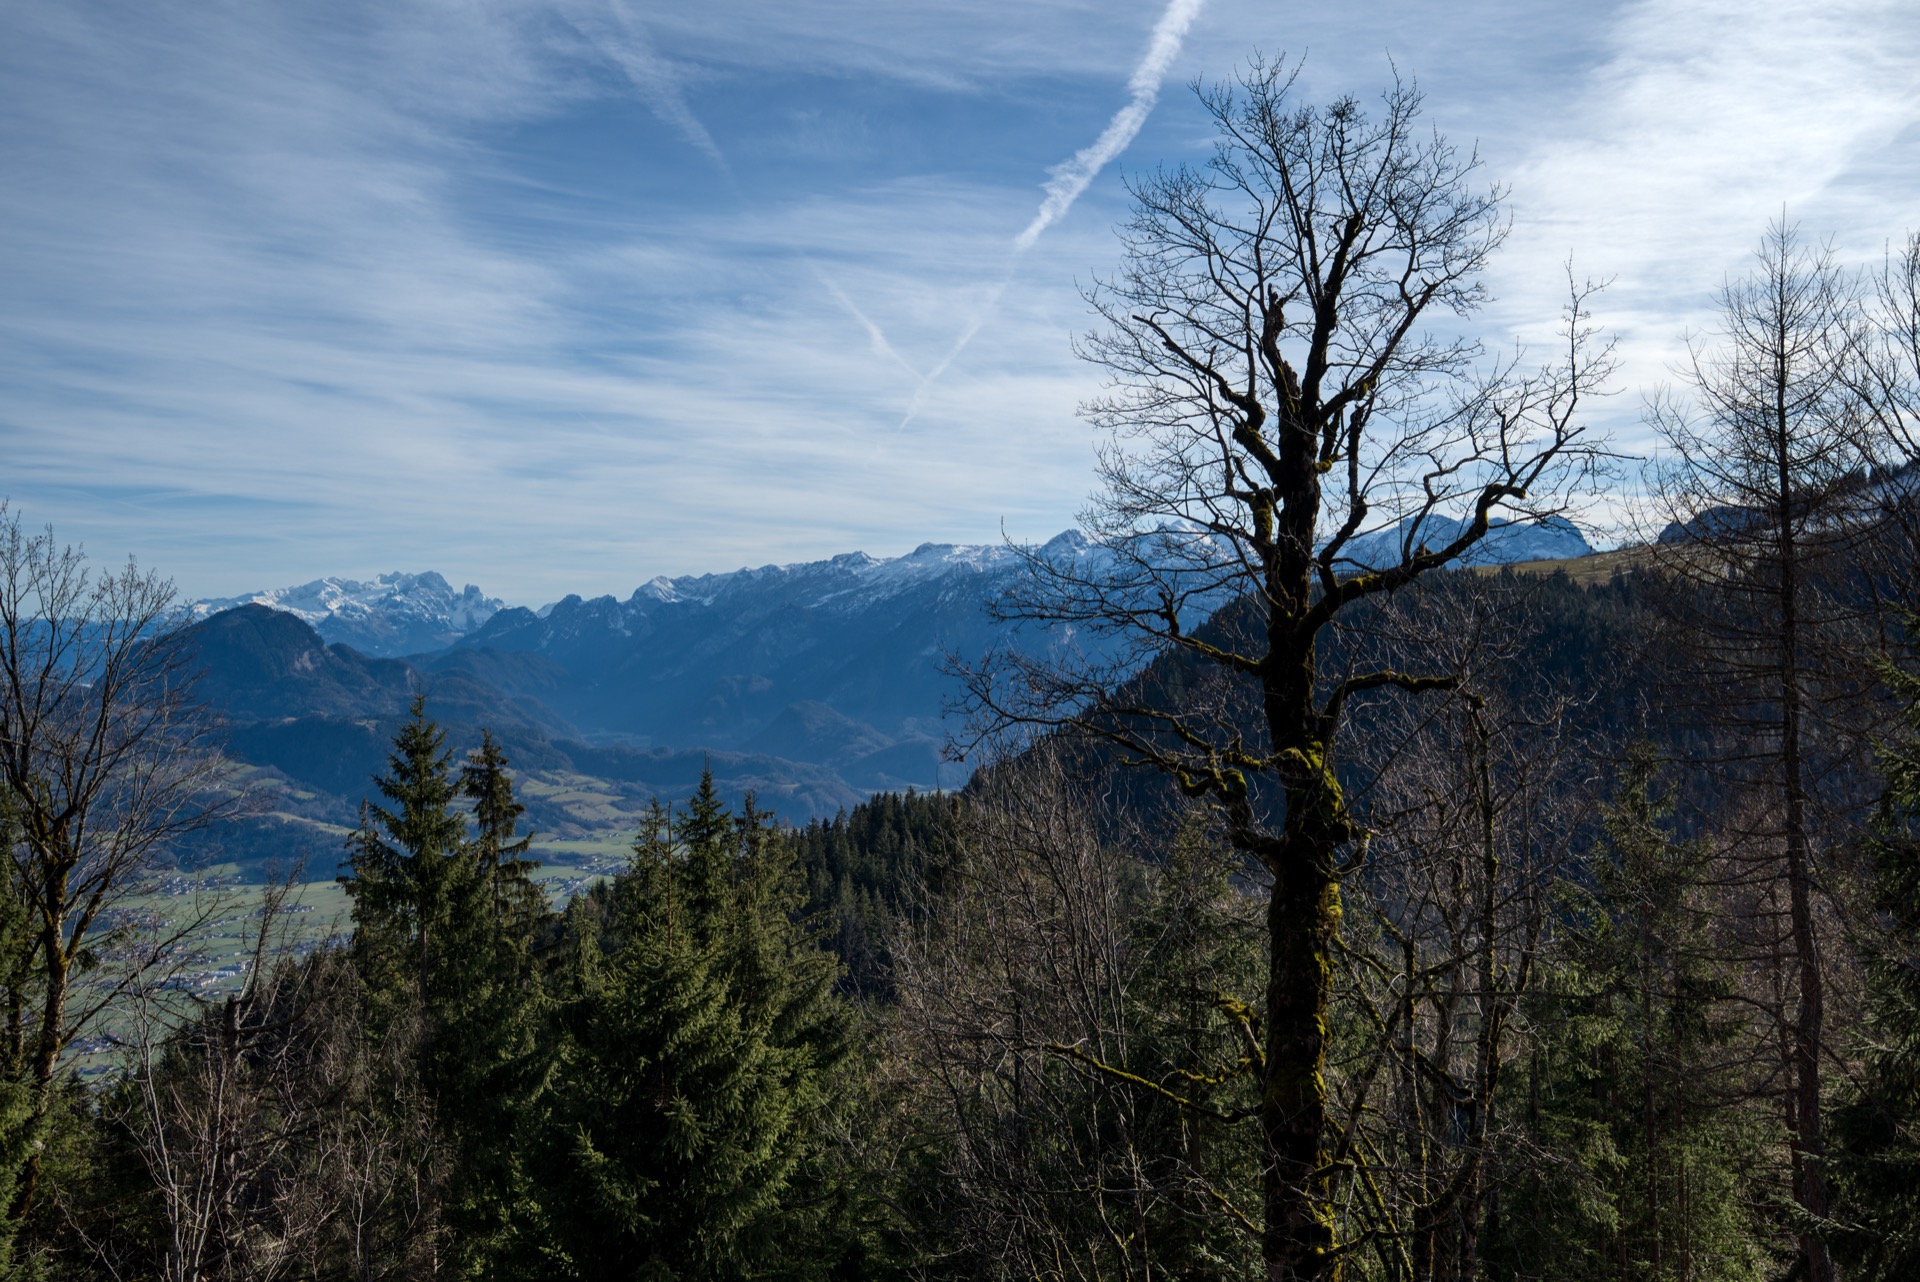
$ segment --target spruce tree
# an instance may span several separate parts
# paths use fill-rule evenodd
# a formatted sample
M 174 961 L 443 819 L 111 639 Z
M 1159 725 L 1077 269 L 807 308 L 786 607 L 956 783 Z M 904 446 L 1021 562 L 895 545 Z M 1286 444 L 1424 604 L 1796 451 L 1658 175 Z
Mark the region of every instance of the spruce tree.
M 1888 668 L 1884 675 L 1894 694 L 1906 705 L 1907 739 L 1880 752 L 1887 785 L 1883 807 L 1868 848 L 1873 919 L 1865 943 L 1868 1006 L 1863 1074 L 1834 1114 L 1836 1208 L 1830 1234 L 1851 1282 L 1885 1282 L 1920 1277 L 1920 736 L 1920 676 Z
M 1734 969 L 1714 935 L 1707 850 L 1700 842 L 1675 838 L 1671 802 L 1659 789 L 1660 764 L 1648 745 L 1631 752 L 1589 865 L 1589 884 L 1566 886 L 1569 926 L 1536 1009 L 1537 1047 L 1513 1111 L 1527 1118 L 1526 1143 L 1504 1159 L 1509 1190 L 1489 1253 L 1499 1273 L 1572 1281 L 1605 1275 L 1636 1282 L 1749 1278 L 1760 1265 L 1749 1181 L 1765 1150 L 1767 1122 L 1748 1107 L 1732 1048 L 1740 1029 Z
M 7 1036 L 0 1040 L 0 1205 L 13 1205 L 32 1154 L 43 1150 L 51 1123 L 50 1091 L 35 1083 L 26 1054 L 23 1020 L 35 984 L 33 919 L 11 856 L 0 867 L 0 1002 L 5 1003 Z M 22 1223 L 12 1216 L 0 1217 L 0 1279 L 38 1276 L 30 1260 L 23 1264 L 14 1258 Z M 20 839 L 16 817 L 4 798 L 0 798 L 0 847 L 11 855 Z
M 477 1273 L 527 1199 L 516 1149 L 519 1121 L 539 1082 L 534 1039 L 537 1000 L 525 964 L 530 937 L 538 923 L 539 891 L 525 876 L 524 843 L 513 841 L 513 828 L 523 808 L 514 800 L 505 758 L 488 734 L 476 762 L 456 778 L 443 731 L 426 716 L 424 698 L 416 697 L 376 787 L 392 808 L 366 803 L 360 828 L 349 840 L 351 875 L 342 879 L 354 902 L 355 946 L 375 1035 L 411 1037 L 420 1085 L 434 1108 L 433 1129 L 444 1163 L 444 1207 L 455 1263 Z M 474 799 L 480 834 L 469 842 L 465 817 L 453 805 L 462 792 Z
M 544 894 L 530 876 L 541 863 L 527 857 L 533 834 L 516 838 L 516 829 L 527 808 L 515 799 L 506 755 L 489 731 L 483 730 L 481 747 L 473 752 L 460 774 L 460 793 L 472 802 L 476 832 L 472 846 L 480 869 L 488 882 L 496 922 L 509 936 L 529 933 L 548 908 Z
M 816 1224 L 827 1201 L 805 1176 L 825 1146 L 820 1124 L 833 1103 L 834 1074 L 851 1052 L 849 1011 L 833 990 L 839 968 L 794 917 L 802 901 L 791 852 L 750 804 L 740 818 L 729 814 L 706 773 L 684 816 L 656 806 L 636 842 L 631 868 L 599 896 L 601 918 L 577 944 L 560 1019 L 566 1070 L 546 1111 L 539 1181 L 549 1238 L 540 1254 L 549 1273 L 570 1277 L 716 1279 L 769 1275 L 801 1277 L 825 1268 Z
M 353 902 L 356 947 L 365 963 L 381 978 L 397 980 L 422 1001 L 451 924 L 470 912 L 481 885 L 466 849 L 465 820 L 451 808 L 458 792 L 443 731 L 425 715 L 425 696 L 414 697 L 408 719 L 395 735 L 386 774 L 375 779 L 376 788 L 393 808 L 363 802 L 360 828 L 348 839 L 350 872 L 340 879 Z
M 1131 1068 L 1152 1082 L 1168 1084 L 1194 1107 L 1175 1107 L 1156 1092 L 1136 1091 L 1141 1109 L 1138 1148 L 1148 1156 L 1149 1177 L 1161 1192 L 1145 1221 L 1155 1273 L 1195 1282 L 1253 1276 L 1258 1260 L 1248 1235 L 1221 1207 L 1253 1205 L 1259 1189 L 1260 1153 L 1250 1126 L 1222 1119 L 1249 1116 L 1257 1099 L 1255 1004 L 1265 960 L 1258 924 L 1258 903 L 1232 884 L 1240 863 L 1208 825 L 1204 810 L 1191 808 L 1174 834 L 1164 866 L 1148 872 L 1132 927 L 1131 949 L 1142 957 L 1139 981 L 1125 994 L 1126 1018 L 1137 1030 Z

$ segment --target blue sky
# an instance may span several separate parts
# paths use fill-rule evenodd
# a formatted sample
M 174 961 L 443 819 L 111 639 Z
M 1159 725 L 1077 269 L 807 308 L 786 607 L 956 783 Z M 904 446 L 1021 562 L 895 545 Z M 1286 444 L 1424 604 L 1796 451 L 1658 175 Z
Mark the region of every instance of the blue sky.
M 356 0 L 0 0 L 0 494 L 103 560 L 134 553 L 197 597 L 378 570 L 434 568 L 519 603 L 631 588 L 646 578 L 942 542 L 1046 537 L 1069 525 L 1091 486 L 1094 436 L 1074 411 L 1099 381 L 1068 349 L 1087 317 L 1075 285 L 1113 265 L 1122 169 L 1202 158 L 1209 140 L 1186 83 L 1229 76 L 1251 50 L 1304 55 L 1307 95 L 1375 94 L 1396 65 L 1425 89 L 1430 119 L 1510 186 L 1514 231 L 1496 266 L 1484 333 L 1496 346 L 1542 336 L 1554 321 L 1569 253 L 1580 273 L 1617 279 L 1598 311 L 1623 344 L 1619 392 L 1597 415 L 1627 448 L 1641 445 L 1640 397 L 1666 377 L 1686 332 L 1711 326 L 1711 294 L 1781 211 L 1862 261 L 1920 220 L 1920 7 L 1888 0 L 1811 4 L 1659 0 L 1587 5 L 1078 0 L 710 0 L 706 4 Z

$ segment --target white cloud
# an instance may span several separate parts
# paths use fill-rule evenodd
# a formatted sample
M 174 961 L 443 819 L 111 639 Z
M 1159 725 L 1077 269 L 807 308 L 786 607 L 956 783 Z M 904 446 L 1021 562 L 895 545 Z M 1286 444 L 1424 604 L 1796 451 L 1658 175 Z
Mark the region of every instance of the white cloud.
M 1544 111 L 1526 160 L 1512 173 L 1515 232 L 1496 266 L 1497 315 L 1522 333 L 1539 334 L 1553 318 L 1560 293 L 1560 265 L 1572 253 L 1577 271 L 1616 278 L 1597 311 L 1623 338 L 1622 386 L 1629 391 L 1661 382 L 1681 353 L 1683 332 L 1711 328 L 1714 293 L 1725 278 L 1742 272 L 1768 221 L 1785 214 L 1815 236 L 1836 233 L 1843 251 L 1860 260 L 1920 218 L 1920 87 L 1911 70 L 1920 63 L 1920 12 L 1895 0 L 1850 0 L 1840 3 L 1741 3 L 1736 0 L 1640 0 L 1617 15 L 1603 60 L 1589 70 L 1566 100 Z M 1618 400 L 1612 413 L 1626 444 L 1645 445 L 1637 420 L 1637 396 Z
M 1209 138 L 1185 94 L 1129 116 L 1179 63 L 1221 77 L 1274 30 L 1269 5 L 1219 0 L 1193 25 L 1197 2 L 744 0 L 623 11 L 590 1 L 406 0 L 262 6 L 235 0 L 78 0 L 9 10 L 0 25 L 0 435 L 14 507 L 111 557 L 132 549 L 205 595 L 342 573 L 432 567 L 521 601 L 627 588 L 649 576 L 952 540 L 1047 536 L 1065 524 L 1091 482 L 1091 437 L 1071 416 L 1098 376 L 1071 360 L 1067 337 L 1087 320 L 1073 284 L 1111 265 L 1120 194 L 1102 149 L 1123 136 L 1152 161 L 1202 158 Z M 1621 274 L 1611 307 L 1650 370 L 1779 205 L 1868 247 L 1914 210 L 1913 16 L 1856 0 L 1839 8 L 1460 6 L 1435 25 L 1426 6 L 1361 3 L 1287 19 L 1313 97 L 1373 90 L 1387 74 L 1382 44 L 1429 89 L 1432 117 L 1458 139 L 1482 138 L 1495 176 L 1515 179 L 1516 236 L 1500 267 L 1498 323 L 1522 332 L 1557 309 L 1558 264 L 1572 248 L 1583 271 Z M 1102 138 L 1054 176 L 1077 215 L 1052 224 L 1009 273 L 1009 236 L 1030 220 L 1033 176 L 1097 131 Z M 860 144 L 782 153 L 796 113 L 831 110 L 832 134 Z M 899 428 L 927 370 L 942 383 Z M 1115 84 L 1130 80 L 1128 105 L 1110 119 Z

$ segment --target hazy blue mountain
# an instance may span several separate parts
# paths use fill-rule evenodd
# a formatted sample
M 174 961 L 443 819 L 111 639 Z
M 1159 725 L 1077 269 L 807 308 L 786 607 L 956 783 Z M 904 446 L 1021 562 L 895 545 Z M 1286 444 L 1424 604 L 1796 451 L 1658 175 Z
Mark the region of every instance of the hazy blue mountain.
M 479 628 L 504 606 L 504 602 L 485 596 L 477 586 L 467 585 L 458 593 L 440 574 L 431 571 L 415 574 L 393 572 L 365 582 L 328 577 L 298 586 L 195 602 L 191 608 L 198 619 L 252 603 L 291 614 L 314 627 L 324 641 L 348 644 L 368 656 L 391 657 L 442 649 Z
M 1020 555 L 1008 547 L 927 544 L 904 556 L 884 559 L 853 552 L 818 562 L 649 581 L 625 599 L 568 597 L 541 611 L 503 609 L 451 653 L 494 651 L 540 656 L 568 673 L 568 681 L 539 695 L 589 734 L 638 744 L 760 749 L 853 770 L 853 776 L 927 787 L 938 781 L 938 747 L 946 735 L 941 712 L 957 691 L 943 667 L 947 653 L 974 658 L 1008 635 L 984 613 L 983 603 L 1020 570 Z M 1076 533 L 1046 544 L 1047 555 L 1073 560 L 1101 554 Z M 1080 643 L 1063 630 L 1035 630 L 1020 643 L 1047 647 Z M 503 687 L 533 693 L 509 675 Z
M 215 615 L 188 629 L 199 693 L 233 724 L 314 719 L 350 721 L 385 720 L 403 716 L 415 691 L 426 691 L 446 719 L 483 721 L 501 731 L 546 738 L 578 737 L 572 726 L 537 699 L 507 694 L 468 664 L 448 664 L 446 670 L 425 672 L 406 660 L 368 657 L 346 644 L 327 644 L 319 633 L 295 614 L 251 603 Z
M 185 633 L 200 696 L 221 716 L 227 755 L 244 769 L 253 795 L 247 814 L 202 839 L 193 856 L 255 868 L 305 858 L 308 876 L 331 877 L 344 835 L 386 764 L 392 738 L 416 692 L 427 694 L 429 714 L 449 732 L 449 745 L 458 755 L 478 745 L 483 726 L 501 741 L 521 782 L 530 825 L 547 841 L 630 837 L 641 811 L 654 796 L 673 802 L 690 795 L 703 769 L 711 768 L 723 792 L 736 800 L 747 791 L 792 822 L 827 816 L 864 798 L 876 785 L 854 785 L 836 768 L 754 751 L 707 751 L 696 745 L 655 748 L 581 742 L 578 731 L 537 697 L 504 690 L 490 678 L 502 672 L 526 689 L 559 679 L 539 656 L 480 651 L 429 656 L 419 661 L 371 658 L 341 644 L 328 645 L 311 626 L 293 614 L 252 603 L 208 617 Z M 853 777 L 869 777 L 856 741 L 847 763 Z
M 1007 642 L 1033 649 L 1085 648 L 1089 638 L 1064 626 L 1011 633 L 990 619 L 983 605 L 1022 572 L 1022 554 L 1005 546 L 926 545 L 895 559 L 852 553 L 817 562 L 648 581 L 625 599 L 569 597 L 539 611 L 501 607 L 472 588 L 456 595 L 438 574 L 386 576 L 370 585 L 326 580 L 205 615 L 190 633 L 202 673 L 200 692 L 228 719 L 231 754 L 282 789 L 271 820 L 286 825 L 281 844 L 315 841 L 325 861 L 337 855 L 338 832 L 321 839 L 311 825 L 350 824 L 413 694 L 420 691 L 461 751 L 491 728 L 527 779 L 533 826 L 549 835 L 584 837 L 632 827 L 649 797 L 684 798 L 709 763 L 724 791 L 736 796 L 749 790 L 790 821 L 829 815 L 877 790 L 958 786 L 971 766 L 942 760 L 950 726 L 942 714 L 958 692 L 946 657 L 972 658 Z M 1479 562 L 1579 555 L 1587 546 L 1570 524 L 1549 522 L 1496 528 Z M 1045 555 L 1092 572 L 1107 551 L 1072 532 L 1045 544 Z M 255 849 L 274 844 L 255 831 Z
M 1595 552 L 1581 533 L 1568 519 L 1555 516 L 1531 522 L 1494 518 L 1486 535 L 1459 560 L 1463 566 L 1482 566 L 1577 558 Z M 1421 520 L 1416 531 L 1412 517 L 1394 526 L 1356 537 L 1342 553 L 1353 565 L 1375 568 L 1401 563 L 1410 543 L 1437 549 L 1454 540 L 1469 522 L 1436 514 Z

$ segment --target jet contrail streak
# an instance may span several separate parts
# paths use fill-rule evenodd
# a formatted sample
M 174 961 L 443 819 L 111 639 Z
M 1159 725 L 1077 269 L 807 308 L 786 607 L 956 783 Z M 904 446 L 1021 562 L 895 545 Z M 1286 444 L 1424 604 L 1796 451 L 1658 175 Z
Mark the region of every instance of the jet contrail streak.
M 607 39 L 604 35 L 589 31 L 577 20 L 573 23 L 607 57 L 615 63 L 644 98 L 657 116 L 674 126 L 694 146 L 709 157 L 727 176 L 732 177 L 730 167 L 712 136 L 685 101 L 679 77 L 672 65 L 655 53 L 643 27 L 621 0 L 613 0 L 608 8 L 619 30 L 617 39 Z
M 1053 169 L 1045 188 L 1046 196 L 1032 221 L 1015 240 L 1015 253 L 1024 253 L 1048 227 L 1062 217 L 1101 169 L 1121 153 L 1133 140 L 1156 104 L 1159 89 L 1191 25 L 1206 0 L 1171 0 L 1154 28 L 1146 54 L 1128 81 L 1132 99 L 1119 110 L 1095 142 Z
M 920 381 L 895 432 L 905 428 L 917 415 L 931 386 L 968 345 L 982 327 L 1008 285 L 1011 275 L 1010 270 L 995 286 L 973 316 L 956 341 L 942 358 Z
M 1053 168 L 1043 190 L 1047 193 L 1031 223 L 1014 240 L 1011 258 L 1016 260 L 1030 249 L 1044 231 L 1063 216 L 1099 172 L 1130 144 L 1154 108 L 1162 82 L 1206 0 L 1171 0 L 1153 29 L 1147 51 L 1129 79 L 1130 101 L 1117 112 L 1095 142 Z M 922 378 L 896 431 L 907 426 L 919 412 L 931 384 L 954 362 L 977 334 L 1005 290 L 1011 275 L 1011 261 L 1007 274 L 978 309 L 948 353 Z
M 802 251 L 797 251 L 821 284 L 856 320 L 867 332 L 873 351 L 897 364 L 916 380 L 921 378 L 920 372 L 893 347 L 877 324 L 866 315 L 816 261 Z

